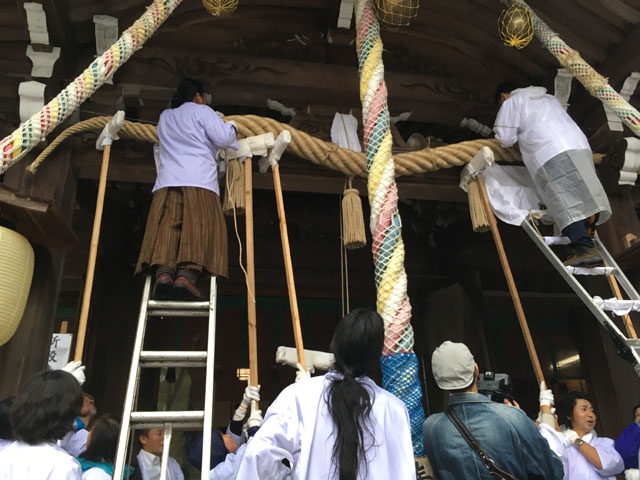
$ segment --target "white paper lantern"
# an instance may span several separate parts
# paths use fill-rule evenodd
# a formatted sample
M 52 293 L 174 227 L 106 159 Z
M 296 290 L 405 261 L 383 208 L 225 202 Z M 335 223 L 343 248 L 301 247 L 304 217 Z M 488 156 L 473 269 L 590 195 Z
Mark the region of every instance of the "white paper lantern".
M 13 336 L 22 318 L 28 297 L 33 275 L 34 265 L 34 252 L 27 239 L 14 231 L 4 227 L 0 227 L 0 345 L 5 344 Z

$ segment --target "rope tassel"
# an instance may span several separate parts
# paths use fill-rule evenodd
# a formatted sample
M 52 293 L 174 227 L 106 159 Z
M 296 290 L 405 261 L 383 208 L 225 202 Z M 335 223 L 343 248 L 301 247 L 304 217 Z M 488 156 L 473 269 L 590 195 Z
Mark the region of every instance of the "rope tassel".
M 234 215 L 234 210 L 238 215 L 243 215 L 245 211 L 245 181 L 244 168 L 239 159 L 236 158 L 229 161 L 227 166 L 226 179 L 225 181 L 226 185 L 223 203 L 223 211 L 225 215 L 230 216 Z
M 477 180 L 472 180 L 467 184 L 470 214 L 474 232 L 483 233 L 490 230 L 489 218 L 483 203 L 480 187 Z
M 366 238 L 364 218 L 361 198 L 357 189 L 352 187 L 352 178 L 349 178 L 349 188 L 345 189 L 343 196 L 342 203 L 343 241 L 344 246 L 351 251 L 366 246 Z

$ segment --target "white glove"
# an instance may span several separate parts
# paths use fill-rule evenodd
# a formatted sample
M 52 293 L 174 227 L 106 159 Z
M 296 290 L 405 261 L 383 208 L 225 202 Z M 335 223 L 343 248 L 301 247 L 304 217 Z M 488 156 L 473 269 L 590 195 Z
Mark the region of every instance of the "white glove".
M 252 408 L 251 413 L 247 421 L 247 428 L 258 427 L 262 426 L 263 418 L 261 412 L 261 410 Z
M 540 406 L 550 406 L 554 404 L 554 395 L 550 389 L 546 389 L 546 385 L 544 381 L 540 385 L 540 389 L 539 402 Z
M 575 440 L 579 438 L 578 434 L 574 430 L 568 429 L 567 430 L 563 432 L 565 436 L 570 442 L 572 444 L 574 444 Z
M 61 369 L 67 372 L 74 376 L 80 385 L 84 384 L 86 380 L 85 370 L 86 368 L 81 361 L 71 361 Z
M 252 401 L 260 402 L 260 396 L 259 391 L 261 385 L 253 386 L 248 385 L 245 389 L 243 396 L 243 399 L 241 405 L 245 406 L 247 409 Z
M 230 120 L 225 122 L 228 124 L 231 124 L 234 128 L 237 134 L 238 131 L 238 127 L 237 124 L 234 120 Z
M 628 469 L 624 472 L 625 478 L 625 480 L 640 480 L 640 470 L 636 469 Z
M 296 373 L 295 383 L 311 378 L 311 376 L 310 372 L 304 369 L 300 363 L 297 363 L 297 367 L 298 369 Z

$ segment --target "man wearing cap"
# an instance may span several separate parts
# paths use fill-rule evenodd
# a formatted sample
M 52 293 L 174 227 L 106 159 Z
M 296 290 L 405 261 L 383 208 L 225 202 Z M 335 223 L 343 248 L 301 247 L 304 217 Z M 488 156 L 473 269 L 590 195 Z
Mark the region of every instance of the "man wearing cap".
M 472 434 L 481 448 L 500 469 L 518 479 L 534 479 L 561 480 L 564 474 L 561 460 L 553 453 L 533 422 L 522 410 L 517 407 L 494 403 L 487 397 L 478 393 L 476 382 L 479 370 L 470 351 L 464 344 L 445 341 L 432 354 L 432 371 L 437 384 L 443 390 L 450 392 L 449 407 Z M 430 415 L 423 424 L 424 451 L 440 480 L 474 479 L 492 479 L 488 469 L 445 413 Z

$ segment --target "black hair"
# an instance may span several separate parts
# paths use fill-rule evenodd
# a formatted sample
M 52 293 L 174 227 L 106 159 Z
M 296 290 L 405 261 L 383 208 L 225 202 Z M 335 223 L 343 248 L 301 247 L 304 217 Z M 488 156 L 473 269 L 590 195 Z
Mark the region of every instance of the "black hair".
M 638 404 L 634 406 L 632 412 L 632 417 L 635 417 L 636 410 L 639 409 L 640 409 L 640 404 Z
M 582 399 L 588 401 L 593 407 L 593 402 L 588 395 L 580 392 L 570 392 L 567 396 L 560 401 L 557 406 L 558 417 L 558 423 L 567 427 L 568 428 L 572 428 L 572 424 L 570 418 L 573 414 L 573 410 L 577 403 L 577 400 Z
M 115 458 L 120 428 L 119 422 L 116 418 L 109 414 L 104 414 L 97 419 L 90 433 L 90 439 L 85 452 L 81 454 L 81 457 L 89 460 L 101 462 L 113 462 Z
M 384 337 L 384 326 L 382 318 L 373 310 L 359 308 L 352 311 L 339 321 L 332 342 L 335 359 L 334 368 L 343 376 L 333 375 L 327 393 L 326 403 L 335 426 L 336 440 L 333 447 L 332 462 L 337 471 L 339 480 L 356 480 L 361 464 L 366 465 L 366 456 L 365 433 L 372 437 L 372 433 L 367 425 L 373 402 L 372 393 L 356 379 L 367 374 L 376 366 L 382 352 Z
M 81 408 L 83 400 L 82 390 L 77 380 L 70 374 L 61 370 L 42 372 L 27 382 L 15 399 L 12 407 L 10 417 L 16 439 L 32 445 L 44 442 L 54 442 L 62 438 L 72 429 L 72 425 Z
M 514 90 L 518 89 L 519 87 L 515 82 L 511 81 L 506 81 L 499 84 L 496 89 L 494 95 L 495 104 L 499 104 L 501 96 L 504 92 L 505 93 L 509 94 Z
M 11 396 L 6 398 L 0 402 L 0 439 L 5 440 L 13 440 L 13 434 L 10 419 L 10 413 L 15 397 Z
M 177 86 L 175 94 L 173 95 L 171 104 L 172 108 L 177 108 L 187 102 L 192 102 L 197 93 L 204 94 L 204 91 L 201 83 L 193 79 L 187 78 L 180 81 Z

